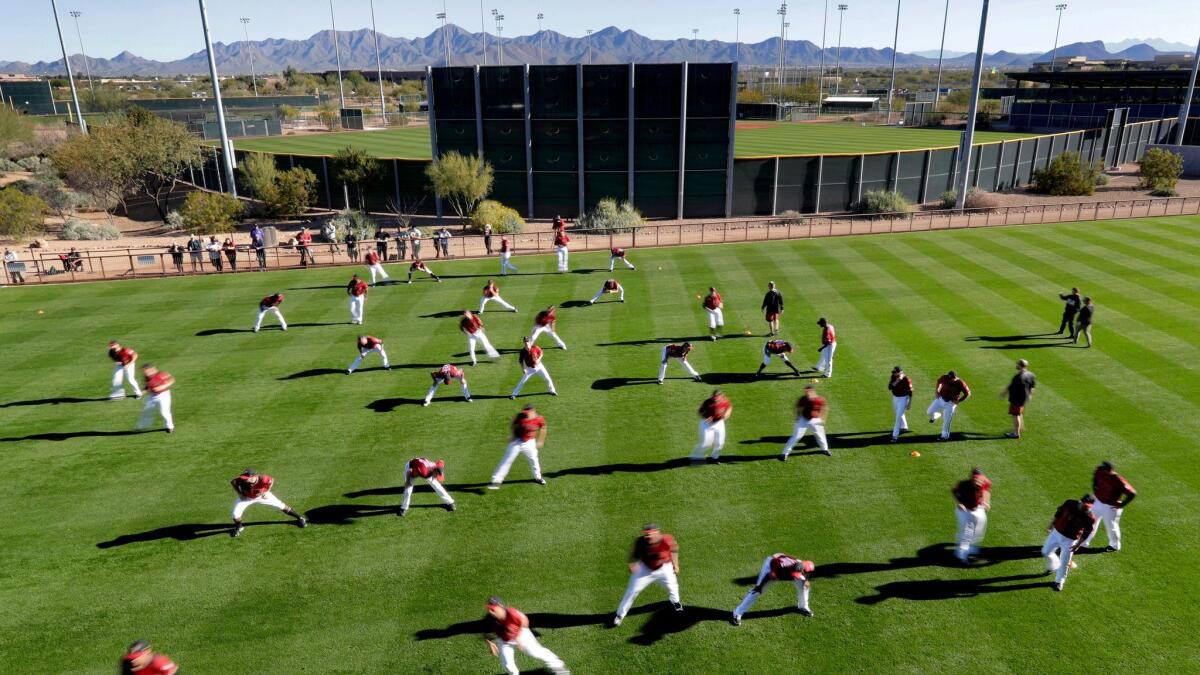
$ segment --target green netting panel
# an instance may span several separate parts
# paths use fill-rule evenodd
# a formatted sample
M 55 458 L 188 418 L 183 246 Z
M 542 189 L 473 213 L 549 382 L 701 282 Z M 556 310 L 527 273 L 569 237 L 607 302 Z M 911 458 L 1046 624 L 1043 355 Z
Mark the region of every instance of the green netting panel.
M 734 160 L 732 206 L 732 215 L 739 216 L 771 215 L 774 193 L 774 173 L 775 161 L 771 159 Z
M 531 118 L 536 119 L 576 119 L 578 100 L 576 77 L 577 69 L 572 65 L 558 65 L 554 66 L 530 66 L 530 96 Z
M 1000 144 L 990 144 L 976 147 L 974 155 L 978 158 L 973 163 L 976 172 L 972 177 L 972 185 L 977 186 L 979 190 L 992 191 L 997 174 L 996 167 L 1000 152 Z
M 628 118 L 629 68 L 625 65 L 585 65 L 583 69 L 584 93 L 584 118 Z
M 945 191 L 954 189 L 953 180 L 953 170 L 957 151 L 952 149 L 933 150 L 930 157 L 928 172 L 926 198 L 930 200 L 936 199 Z
M 1038 169 L 1044 168 L 1049 165 L 1050 157 L 1050 144 L 1046 139 L 1042 139 L 1041 142 L 1037 143 L 1037 149 L 1034 161 L 1034 167 Z
M 730 116 L 731 92 L 733 72 L 733 65 L 728 63 L 712 63 L 708 64 L 688 64 L 687 117 L 692 118 L 723 118 L 727 121 Z
M 849 209 L 857 199 L 858 157 L 841 157 L 825 156 L 823 164 L 821 181 L 820 206 L 821 211 L 836 211 Z
M 438 119 L 436 123 L 437 143 L 439 156 L 451 151 L 455 151 L 465 155 L 474 154 L 478 151 L 475 120 L 444 120 Z
M 399 192 L 402 205 L 421 214 L 433 214 L 436 210 L 436 204 L 425 171 L 430 162 L 426 161 L 398 161 L 395 164 L 399 182 Z
M 728 144 L 729 136 L 729 120 L 727 116 L 725 118 L 719 119 L 706 118 L 702 119 L 688 119 L 686 126 L 686 139 L 688 143 L 713 143 Z
M 34 81 L 8 81 L 0 82 L 0 96 L 5 106 L 11 106 L 25 114 L 38 115 L 65 114 L 70 106 L 70 102 L 58 107 L 54 102 L 49 82 L 41 80 Z
M 791 158 L 779 158 L 779 183 L 776 198 L 776 214 L 787 211 L 797 211 L 803 213 L 815 212 L 817 205 L 817 187 L 821 159 L 816 157 L 795 157 Z
M 681 100 L 682 66 L 678 64 L 637 64 L 635 68 L 635 117 L 639 119 L 658 118 L 679 118 L 681 113 Z
M 332 208 L 326 196 L 326 188 L 323 158 L 315 157 L 291 156 L 291 166 L 308 169 L 317 177 L 317 184 L 315 190 L 318 205 L 324 208 Z
M 532 123 L 532 145 L 533 167 L 535 171 L 574 171 L 578 169 L 578 150 L 577 127 L 575 120 L 555 120 L 553 121 L 536 121 Z
M 1141 159 L 1144 155 L 1148 144 L 1152 142 L 1151 136 L 1153 129 L 1151 124 L 1142 124 L 1142 132 L 1139 136 L 1135 159 Z
M 624 172 L 587 172 L 585 176 L 585 202 L 586 208 L 591 209 L 603 198 L 614 198 L 620 201 L 628 200 L 628 174 Z
M 483 119 L 523 119 L 525 115 L 524 88 L 524 66 L 488 66 L 480 69 L 480 95 L 482 103 L 481 111 Z
M 637 120 L 635 124 L 635 169 L 639 171 L 648 170 L 662 170 L 677 169 L 679 160 L 679 124 L 673 120 Z
M 434 68 L 432 74 L 432 86 L 434 97 L 434 115 L 437 120 L 474 120 L 476 115 L 474 77 L 474 67 L 453 67 L 451 68 Z
M 578 178 L 576 173 L 541 172 L 535 172 L 533 178 L 534 202 L 534 216 L 540 218 L 551 218 L 558 214 L 566 217 L 576 217 L 578 213 Z
M 525 170 L 526 166 L 525 141 L 525 129 L 523 120 L 485 120 L 483 124 L 484 134 L 484 155 L 496 170 Z
M 728 152 L 728 145 L 724 143 L 696 143 L 688 142 L 685 153 L 685 170 L 723 170 L 727 168 Z
M 1066 135 L 1060 134 L 1049 137 L 1050 157 L 1051 159 L 1060 155 L 1066 150 L 1066 143 L 1067 139 Z M 1043 140 L 1043 145 L 1045 145 L 1047 141 Z
M 493 187 L 488 199 L 493 199 L 524 213 L 527 207 L 527 176 L 525 172 L 501 171 L 496 171 Z
M 1086 161 L 1092 158 L 1092 154 L 1095 149 L 1095 138 L 1091 132 L 1085 132 L 1082 137 L 1082 142 L 1080 150 L 1081 157 Z
M 901 153 L 899 157 L 899 170 L 896 183 L 893 189 L 901 194 L 912 203 L 920 202 L 921 190 L 923 184 L 926 152 L 922 151 Z
M 628 170 L 628 123 L 624 120 L 584 120 L 585 144 L 584 164 L 587 170 Z
M 877 190 L 888 191 L 892 189 L 892 181 L 895 169 L 895 155 L 864 155 L 860 178 L 861 186 L 861 192 L 864 196 L 869 190 Z
M 1001 165 L 997 189 L 1002 190 L 1013 187 L 1015 163 L 1018 147 L 1018 143 L 1009 142 L 1004 144 L 1001 153 Z
M 1033 162 L 1033 157 L 1035 142 L 1036 141 L 1032 139 L 1018 141 L 1020 147 L 1016 186 L 1027 185 L 1032 180 Z
M 716 218 L 725 216 L 726 186 L 726 171 L 685 171 L 684 202 L 684 217 L 691 218 Z
M 678 172 L 667 171 L 636 172 L 635 179 L 634 201 L 635 205 L 646 217 L 665 218 L 674 218 L 677 214 Z
M 362 186 L 362 195 L 368 211 L 389 211 L 390 203 L 394 202 L 396 197 L 395 187 L 396 177 L 392 162 L 383 160 L 380 164 L 380 170 L 374 180 L 370 181 Z M 350 189 L 352 201 L 355 197 L 355 190 L 352 185 Z

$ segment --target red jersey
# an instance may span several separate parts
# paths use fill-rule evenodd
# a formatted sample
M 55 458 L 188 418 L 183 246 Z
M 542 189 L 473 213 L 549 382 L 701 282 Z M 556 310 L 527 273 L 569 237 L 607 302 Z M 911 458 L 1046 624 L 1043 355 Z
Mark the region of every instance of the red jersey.
M 836 337 L 834 328 L 832 324 L 826 323 L 822 331 L 821 340 L 823 346 L 825 346 L 836 343 Z
M 232 486 L 239 495 L 246 499 L 255 499 L 261 496 L 270 490 L 273 484 L 273 478 L 267 474 L 260 475 L 258 481 L 251 483 L 249 474 L 242 474 L 231 481 Z
M 1070 499 L 1063 502 L 1055 513 L 1052 527 L 1059 533 L 1073 540 L 1085 539 L 1091 532 L 1095 524 L 1095 517 L 1089 509 L 1081 509 L 1079 500 Z
M 527 441 L 535 439 L 540 429 L 546 426 L 545 419 L 539 415 L 528 416 L 524 413 L 520 413 L 514 418 L 512 426 L 513 438 L 522 441 Z
M 900 397 L 911 396 L 913 392 L 913 384 L 909 376 L 897 377 L 893 375 L 889 381 L 888 388 L 891 392 L 893 396 Z
M 727 398 L 723 395 L 719 395 L 710 397 L 704 401 L 699 409 L 700 416 L 714 422 L 724 419 L 730 411 L 731 405 Z
M 470 334 L 476 333 L 483 326 L 481 319 L 475 315 L 465 316 L 460 320 L 460 328 L 464 331 Z
M 446 364 L 438 370 L 431 373 L 431 376 L 435 382 L 441 382 L 447 385 L 453 379 L 457 379 L 463 377 L 463 371 L 454 365 Z
M 604 284 L 603 290 L 606 292 L 615 292 L 619 290 L 620 286 L 618 282 L 614 279 L 608 279 Z
M 531 345 L 530 347 L 522 349 L 519 356 L 521 364 L 526 367 L 533 368 L 537 366 L 540 362 L 542 357 L 542 349 L 536 345 Z
M 554 245 L 557 247 L 565 246 L 569 243 L 570 239 L 566 234 L 565 231 L 560 229 L 556 235 L 555 234 Z
M 509 606 L 506 610 L 506 617 L 502 620 L 496 619 L 489 614 L 489 618 L 492 618 L 493 624 L 493 630 L 497 638 L 505 642 L 510 642 L 515 641 L 527 622 L 526 616 L 521 612 Z
M 970 391 L 965 381 L 959 378 L 952 379 L 946 375 L 942 375 L 937 381 L 936 387 L 938 394 L 943 400 L 956 403 L 961 401 L 970 395 Z
M 613 247 L 610 251 L 612 257 L 620 258 L 624 258 L 626 253 L 624 249 L 617 247 Z
M 139 667 L 134 667 L 131 665 L 128 671 L 136 675 L 175 675 L 178 670 L 177 665 L 167 656 L 160 654 L 155 654 L 149 662 Z M 130 663 L 144 654 L 144 652 L 130 654 L 125 656 L 122 663 L 123 669 L 125 663 Z
M 109 349 L 108 352 L 110 359 L 123 365 L 128 365 L 137 359 L 137 353 L 129 347 L 123 347 L 119 349 Z
M 284 301 L 284 294 L 274 294 L 272 295 L 266 296 L 260 300 L 260 308 L 278 307 Z
M 670 358 L 686 358 L 693 348 L 691 344 L 685 345 L 670 344 L 665 347 L 666 356 Z
M 164 371 L 159 371 L 146 380 L 146 387 L 151 393 L 158 394 L 167 391 L 174 383 L 174 378 L 168 373 Z
M 501 253 L 509 251 L 509 242 L 506 237 L 502 237 L 501 242 L 500 249 Z
M 297 241 L 302 245 L 307 245 L 311 243 L 312 239 L 312 234 L 307 231 L 302 231 L 297 237 Z
M 770 354 L 779 354 L 790 353 L 795 349 L 793 347 L 789 342 L 781 340 L 772 340 L 765 344 L 765 351 Z
M 428 268 L 423 261 L 418 260 L 414 262 L 410 265 L 410 271 L 424 271 L 428 272 Z
M 434 475 L 437 470 L 436 462 L 422 457 L 417 457 L 410 460 L 407 466 L 408 476 L 413 476 L 427 479 Z
M 541 326 L 546 326 L 551 324 L 556 321 L 557 317 L 554 308 L 549 310 L 545 310 L 538 313 L 535 318 L 536 325 Z
M 1097 500 L 1109 506 L 1117 506 L 1124 495 L 1136 495 L 1134 488 L 1121 476 L 1114 472 L 1097 469 L 1093 479 L 1093 491 Z
M 957 502 L 965 506 L 969 511 L 989 502 L 991 483 L 989 479 L 983 477 L 981 483 L 976 483 L 974 479 L 968 479 L 961 481 L 952 489 L 952 493 Z
M 367 335 L 360 341 L 356 341 L 359 350 L 365 352 L 380 347 L 383 341 L 376 337 Z
M 768 578 L 774 580 L 798 580 L 804 578 L 802 562 L 785 554 L 774 554 L 771 559 L 770 564 L 770 570 L 768 574 Z
M 644 536 L 637 539 L 634 546 L 632 558 L 641 562 L 652 570 L 657 570 L 672 561 L 672 555 L 678 551 L 675 540 L 671 535 L 663 534 L 658 544 L 650 544 Z
M 368 265 L 373 265 L 379 262 L 380 260 L 379 254 L 374 250 L 369 250 L 365 256 L 365 260 Z
M 706 309 L 713 310 L 721 308 L 723 304 L 722 296 L 715 291 L 704 298 L 703 304 Z
M 489 298 L 498 296 L 498 287 L 492 282 L 488 282 L 483 288 L 483 296 Z
M 826 407 L 826 401 L 823 397 L 817 396 L 802 396 L 797 403 L 797 410 L 799 415 L 806 419 L 810 420 L 822 418 Z
M 366 294 L 368 289 L 368 286 L 366 282 L 358 278 L 354 278 L 349 283 L 347 287 L 348 293 L 353 296 L 362 296 Z

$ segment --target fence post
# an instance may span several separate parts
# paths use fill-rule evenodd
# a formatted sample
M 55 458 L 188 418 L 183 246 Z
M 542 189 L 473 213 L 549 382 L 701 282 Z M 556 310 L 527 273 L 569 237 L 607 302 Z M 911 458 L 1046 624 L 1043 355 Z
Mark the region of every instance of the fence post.
M 159 257 L 160 261 L 160 268 L 161 276 L 165 277 L 166 275 L 165 258 L 165 254 L 160 253 L 158 257 Z
M 1043 204 L 1042 209 L 1040 220 L 1039 222 L 1043 223 L 1047 222 L 1045 220 L 1046 206 L 1047 205 Z
M 99 258 L 100 263 L 101 279 L 107 279 L 106 271 L 105 270 L 103 260 L 103 256 Z

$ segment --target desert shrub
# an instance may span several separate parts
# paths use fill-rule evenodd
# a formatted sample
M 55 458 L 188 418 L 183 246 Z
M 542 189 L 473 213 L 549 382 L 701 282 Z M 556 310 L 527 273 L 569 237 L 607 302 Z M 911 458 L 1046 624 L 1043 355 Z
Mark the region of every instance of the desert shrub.
M 1094 177 L 1094 184 L 1097 186 L 1104 186 L 1108 185 L 1110 181 L 1109 176 L 1101 171 L 1097 171 Z
M 596 206 L 578 219 L 579 227 L 583 229 L 607 232 L 631 232 L 640 229 L 645 223 L 642 213 L 627 201 L 618 202 L 615 198 L 604 198 L 599 201 Z
M 1141 161 L 1139 171 L 1140 178 L 1139 187 L 1150 190 L 1174 193 L 1177 182 L 1183 171 L 1183 160 L 1181 155 L 1159 148 L 1150 148 Z
M 23 170 L 34 172 L 46 169 L 53 169 L 53 162 L 48 158 L 40 157 L 36 155 L 17 160 L 16 164 Z
M 16 162 L 7 158 L 0 157 L 0 172 L 12 172 L 21 171 L 24 169 Z
M 376 228 L 373 220 L 362 211 L 344 210 L 328 221 L 335 227 L 335 234 L 338 239 L 343 238 L 349 232 L 353 232 L 359 240 L 373 237 Z
M 26 238 L 43 232 L 44 215 L 49 207 L 38 197 L 26 194 L 15 188 L 8 187 L 0 189 L 0 236 L 20 241 Z
M 944 209 L 954 209 L 957 204 L 957 190 L 947 190 L 941 194 L 940 199 L 941 207 Z
M 272 214 L 280 216 L 300 214 L 306 211 L 316 201 L 316 189 L 317 179 L 314 173 L 307 168 L 296 167 L 279 173 L 276 180 L 274 201 L 267 202 Z
M 1174 188 L 1164 187 L 1160 187 L 1150 191 L 1150 195 L 1157 197 L 1173 197 L 1178 196 L 1178 192 Z
M 807 221 L 799 211 L 789 209 L 779 213 L 776 217 L 781 220 L 786 224 L 799 225 L 804 225 Z
M 911 205 L 903 195 L 898 192 L 881 190 L 871 190 L 866 193 L 863 199 L 855 204 L 854 209 L 857 213 L 874 214 L 908 213 L 912 209 Z
M 195 191 L 189 193 L 179 211 L 188 230 L 197 234 L 219 234 L 233 231 L 244 210 L 241 202 L 229 194 Z
M 968 192 L 965 202 L 965 208 L 979 210 L 994 210 L 1000 207 L 1000 198 L 994 193 L 972 188 Z
M 1099 164 L 1084 163 L 1078 153 L 1066 152 L 1057 157 L 1044 169 L 1034 171 L 1031 189 L 1036 192 L 1057 196 L 1078 196 L 1093 195 L 1096 183 L 1096 175 L 1101 172 Z
M 186 223 L 181 213 L 177 210 L 170 211 L 165 219 L 166 226 L 171 230 L 182 230 L 186 228 Z
M 109 223 L 94 224 L 72 219 L 65 223 L 59 235 L 60 240 L 85 241 L 116 240 L 121 238 L 121 233 L 116 227 Z
M 526 224 L 517 211 L 494 200 L 483 200 L 477 205 L 470 218 L 471 229 L 479 233 L 483 231 L 484 225 L 491 224 L 494 232 L 498 234 L 513 234 L 520 233 Z

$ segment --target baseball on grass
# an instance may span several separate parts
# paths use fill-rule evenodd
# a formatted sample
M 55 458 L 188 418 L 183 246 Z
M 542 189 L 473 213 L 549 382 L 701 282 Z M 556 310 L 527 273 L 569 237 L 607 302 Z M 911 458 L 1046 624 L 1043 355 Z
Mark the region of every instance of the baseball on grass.
M 42 309 L 38 309 L 37 312 L 37 314 L 41 315 L 45 313 L 44 312 Z
M 744 335 L 749 336 L 752 334 L 751 330 L 747 329 L 744 330 Z
M 657 268 L 659 272 L 660 271 L 663 269 L 662 266 L 658 266 Z
M 913 450 L 910 454 L 910 456 L 916 458 L 921 456 L 920 452 Z

